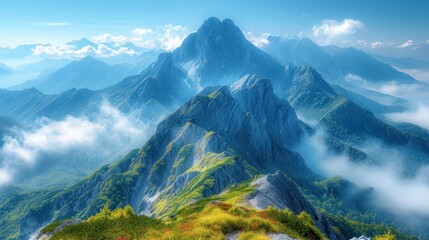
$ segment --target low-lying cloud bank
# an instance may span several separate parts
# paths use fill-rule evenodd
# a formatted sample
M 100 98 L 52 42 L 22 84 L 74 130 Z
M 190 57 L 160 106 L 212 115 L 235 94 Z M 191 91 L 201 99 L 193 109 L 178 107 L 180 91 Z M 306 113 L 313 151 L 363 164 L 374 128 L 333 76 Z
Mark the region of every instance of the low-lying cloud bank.
M 386 115 L 387 116 L 391 119 L 397 122 L 408 122 L 413 123 L 422 127 L 429 129 L 429 106 L 423 105 L 424 104 L 420 104 L 413 110 L 402 112 L 391 113 Z
M 356 75 L 349 74 L 346 79 L 349 82 L 364 88 L 406 100 L 408 101 L 408 108 L 406 111 L 389 113 L 385 116 L 396 122 L 406 122 L 415 124 L 425 128 L 429 129 L 429 86 L 423 83 L 402 83 L 395 81 L 390 81 L 378 83 L 370 82 Z
M 399 122 L 406 122 L 413 123 L 422 127 L 429 129 L 429 96 L 428 94 L 429 86 L 426 86 L 414 84 L 401 84 L 393 82 L 388 83 L 380 85 L 377 90 L 383 93 L 402 98 L 408 100 L 411 105 L 408 110 L 402 112 L 398 112 L 387 114 L 385 115 L 394 121 Z
M 376 191 L 377 200 L 375 204 L 389 212 L 403 216 L 429 216 L 429 166 L 421 167 L 414 177 L 403 177 L 403 169 L 406 165 L 406 156 L 393 149 L 376 142 L 366 143 L 361 149 L 380 160 L 380 164 L 360 163 L 351 160 L 344 155 L 336 155 L 329 151 L 324 141 L 324 134 L 322 130 L 318 130 L 315 135 L 306 138 L 302 143 L 298 150 L 303 156 L 308 166 L 314 171 L 327 177 L 339 175 L 362 187 L 373 187 Z
M 40 119 L 32 129 L 15 129 L 13 136 L 4 136 L 5 143 L 0 149 L 0 186 L 28 181 L 31 177 L 56 175 L 60 178 L 63 171 L 65 180 L 68 175 L 72 176 L 84 175 L 107 163 L 117 160 L 131 150 L 141 146 L 152 132 L 153 126 L 124 115 L 105 101 L 100 107 L 95 117 L 75 117 L 69 116 L 60 121 L 56 121 L 48 119 Z M 60 183 L 62 179 L 51 179 Z

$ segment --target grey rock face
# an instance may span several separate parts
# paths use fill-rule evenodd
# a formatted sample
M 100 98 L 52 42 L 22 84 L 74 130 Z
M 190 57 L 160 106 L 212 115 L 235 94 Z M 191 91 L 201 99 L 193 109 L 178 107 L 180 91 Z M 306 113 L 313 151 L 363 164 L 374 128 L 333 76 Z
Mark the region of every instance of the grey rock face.
M 249 161 L 265 171 L 273 172 L 279 169 L 290 172 L 291 175 L 298 177 L 298 175 L 304 176 L 303 172 L 309 172 L 300 156 L 286 148 L 298 142 L 303 133 L 303 126 L 297 118 L 295 113 L 286 101 L 279 100 L 274 94 L 269 80 L 259 78 L 255 76 L 247 76 L 229 87 L 224 86 L 206 91 L 185 104 L 174 114 L 170 116 L 158 125 L 158 130 L 182 124 L 187 121 L 219 134 L 238 152 Z M 293 172 L 289 168 L 303 170 Z
M 270 239 L 275 240 L 294 240 L 294 238 L 292 238 L 285 234 L 271 233 L 267 233 L 269 234 L 266 234 Z M 226 240 L 237 240 L 239 236 L 240 232 L 235 232 L 226 235 Z
M 140 74 L 135 76 L 130 77 L 117 84 L 102 91 L 102 95 L 106 97 L 112 104 L 127 113 L 138 111 L 144 116 L 146 110 L 149 109 L 154 113 L 154 119 L 158 118 L 163 112 L 170 111 L 180 105 L 195 93 L 186 83 L 186 73 L 178 66 L 174 62 L 171 53 L 164 53 L 159 55 L 158 60 Z
M 285 234 L 280 234 L 270 233 L 266 235 L 268 235 L 268 237 L 269 237 L 273 240 L 294 240 L 296 239 L 292 238 L 289 236 Z
M 280 171 L 264 176 L 252 182 L 255 186 L 255 191 L 247 197 L 247 201 L 249 204 L 258 209 L 264 209 L 269 206 L 273 206 L 279 209 L 283 209 L 287 208 L 296 214 L 298 214 L 304 211 L 308 213 L 313 219 L 317 227 L 330 239 L 341 239 L 341 237 L 336 234 L 326 217 L 316 211 L 314 207 L 309 203 L 301 193 L 293 180 Z
M 47 240 L 51 238 L 56 232 L 61 231 L 64 227 L 77 224 L 81 222 L 81 220 L 77 219 L 74 220 L 66 221 L 63 222 L 58 226 L 51 232 L 45 233 L 44 234 L 39 231 L 38 231 L 29 238 L 31 240 Z
M 359 237 L 355 237 L 350 240 L 371 240 L 371 238 L 369 237 L 367 237 L 363 235 Z
M 256 47 L 247 40 L 240 29 L 229 18 L 222 21 L 214 17 L 206 20 L 202 26 L 196 32 L 191 34 L 185 39 L 180 47 L 173 52 L 174 60 L 188 72 L 188 76 L 196 89 L 214 85 L 226 85 L 232 83 L 246 74 L 257 74 L 263 77 L 278 81 L 284 74 L 283 67 L 279 64 L 271 57 Z

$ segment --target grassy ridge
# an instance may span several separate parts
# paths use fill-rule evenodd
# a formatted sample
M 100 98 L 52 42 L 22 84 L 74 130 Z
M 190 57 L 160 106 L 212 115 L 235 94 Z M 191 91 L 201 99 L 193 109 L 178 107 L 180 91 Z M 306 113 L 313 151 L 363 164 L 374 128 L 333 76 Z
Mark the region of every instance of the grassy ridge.
M 173 219 L 167 221 L 163 221 L 143 216 L 138 216 L 133 212 L 131 207 L 119 208 L 112 211 L 105 207 L 97 214 L 91 217 L 87 220 L 79 224 L 67 226 L 53 235 L 51 239 L 125 239 L 225 239 L 225 236 L 232 233 L 239 233 L 239 239 L 268 239 L 265 233 L 284 233 L 294 238 L 307 239 L 326 239 L 323 235 L 317 228 L 309 215 L 303 212 L 297 216 L 288 210 L 279 210 L 274 208 L 270 208 L 266 210 L 256 210 L 219 201 L 212 201 L 208 203 L 202 201 L 189 206 L 189 209 L 185 209 Z M 58 224 L 56 221 L 53 228 L 49 224 L 45 229 L 54 229 Z M 195 209 L 201 210 L 196 213 Z
M 238 239 L 269 239 L 267 233 L 285 234 L 296 239 L 308 239 L 313 240 L 326 239 L 322 232 L 316 227 L 311 217 L 306 213 L 295 214 L 288 209 L 280 210 L 269 206 L 266 210 L 256 210 L 246 204 L 245 197 L 254 191 L 254 187 L 249 184 L 252 180 L 248 180 L 229 189 L 220 194 L 205 198 L 184 207 L 169 219 L 162 220 L 136 215 L 130 206 L 109 211 L 108 204 L 97 214 L 78 224 L 67 226 L 53 235 L 51 239 L 118 239 L 122 240 L 129 239 L 166 239 L 170 240 L 179 239 L 223 239 L 230 234 L 238 234 Z M 393 240 L 398 233 L 399 239 L 413 239 L 394 231 L 390 232 L 387 227 L 383 227 L 351 221 L 332 215 L 327 216 L 336 227 L 336 231 L 340 232 L 347 236 L 351 234 L 358 236 L 368 230 L 373 238 L 376 232 L 379 240 L 385 239 Z M 46 232 L 53 231 L 59 223 L 55 222 L 41 230 Z

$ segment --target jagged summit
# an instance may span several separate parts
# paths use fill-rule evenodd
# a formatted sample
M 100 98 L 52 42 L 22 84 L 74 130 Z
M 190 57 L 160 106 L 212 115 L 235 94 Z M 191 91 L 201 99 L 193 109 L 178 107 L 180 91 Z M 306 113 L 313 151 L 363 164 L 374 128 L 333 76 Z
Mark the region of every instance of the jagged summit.
M 247 40 L 241 30 L 236 26 L 232 20 L 226 19 L 222 21 L 214 17 L 206 20 L 196 32 L 191 34 L 183 41 L 182 45 L 173 52 L 174 60 L 188 72 L 188 75 L 197 89 L 201 89 L 207 86 L 216 85 L 228 85 L 247 74 L 257 74 L 262 77 L 271 79 L 278 82 L 284 71 L 283 67 L 271 57 L 255 46 Z
M 197 57 L 204 63 L 211 63 L 211 58 L 216 57 L 226 57 L 233 58 L 233 53 L 237 53 L 237 47 L 242 48 L 244 47 L 239 45 L 241 45 L 247 41 L 239 28 L 234 24 L 232 20 L 226 19 L 222 21 L 215 17 L 208 18 L 196 32 L 191 34 L 185 39 L 180 47 L 174 51 L 175 58 L 180 62 L 187 61 Z
M 177 86 L 181 86 L 183 81 L 186 77 L 186 73 L 175 64 L 171 53 L 161 53 L 158 58 L 157 61 L 144 71 L 140 74 L 144 77 L 152 77 L 156 78 L 162 82 L 163 87 L 168 88 L 165 90 L 170 90 L 171 86 L 165 84 L 172 84 Z
M 246 88 L 250 88 L 255 86 L 256 85 L 263 85 L 265 89 L 268 88 L 268 91 L 272 91 L 272 86 L 270 82 L 270 80 L 261 78 L 259 77 L 255 74 L 252 75 L 248 74 L 243 77 L 236 82 L 232 84 L 231 84 L 230 88 L 232 92 L 242 90 Z
M 186 74 L 174 61 L 171 53 L 164 53 L 159 55 L 158 59 L 139 75 L 130 77 L 119 83 L 105 90 L 109 100 L 117 105 L 123 111 L 128 112 L 138 110 L 144 114 L 144 109 L 141 110 L 142 105 L 152 102 L 151 108 L 160 106 L 161 105 L 167 109 L 181 104 L 191 96 L 194 92 L 186 83 Z M 124 92 L 128 93 L 124 96 Z
M 239 37 L 244 38 L 244 35 L 238 26 L 236 26 L 234 22 L 230 19 L 227 18 L 222 21 L 215 17 L 211 17 L 204 21 L 204 22 L 201 27 L 197 30 L 197 34 L 203 35 L 207 35 L 209 37 L 216 37 L 220 35 L 225 35 L 225 33 Z
M 268 169 L 274 169 L 274 166 L 282 168 L 281 163 L 276 161 L 277 150 L 284 151 L 283 147 L 289 147 L 298 142 L 303 133 L 303 127 L 296 114 L 287 101 L 279 99 L 274 93 L 272 86 L 269 80 L 252 75 L 244 77 L 234 84 L 230 86 L 224 86 L 216 88 L 210 88 L 204 91 L 197 96 L 186 103 L 175 113 L 170 116 L 158 125 L 158 131 L 180 125 L 190 122 L 207 130 L 216 132 L 229 139 L 231 145 L 236 146 L 247 146 L 243 150 L 243 154 L 251 154 L 258 165 L 266 167 Z M 278 149 L 279 146 L 282 150 Z

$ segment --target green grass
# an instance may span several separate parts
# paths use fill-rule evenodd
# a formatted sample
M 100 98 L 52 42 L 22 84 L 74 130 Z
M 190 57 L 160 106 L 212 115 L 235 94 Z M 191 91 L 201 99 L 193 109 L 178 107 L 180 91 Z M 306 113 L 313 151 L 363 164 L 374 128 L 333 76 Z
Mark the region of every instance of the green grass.
M 165 227 L 164 222 L 144 216 L 139 216 L 135 215 L 130 206 L 127 206 L 123 209 L 121 208 L 111 211 L 106 208 L 104 208 L 96 215 L 81 223 L 64 227 L 63 229 L 56 233 L 51 238 L 52 240 L 61 239 L 89 239 L 93 240 L 116 239 L 138 239 L 146 234 L 150 231 L 159 231 Z
M 7 196 L 2 198 L 0 202 L 0 239 L 15 239 L 19 236 L 20 232 L 20 223 L 21 219 L 25 217 L 29 212 L 33 212 L 39 209 L 43 209 L 44 204 L 51 198 L 57 194 L 61 189 L 47 189 L 45 190 L 40 190 L 29 192 L 14 192 Z M 29 203 L 28 199 L 33 199 Z
M 269 233 L 284 233 L 296 238 L 316 240 L 317 239 L 325 239 L 306 212 L 299 215 L 295 215 L 289 211 L 283 211 L 272 208 L 265 211 L 258 210 L 219 201 L 206 201 L 197 202 L 198 212 L 192 205 L 188 206 L 195 211 L 183 211 L 176 217 L 168 221 L 163 221 L 142 216 L 138 216 L 133 213 L 132 209 L 128 206 L 123 209 L 119 208 L 112 211 L 105 207 L 96 215 L 81 223 L 64 227 L 63 229 L 53 235 L 51 239 L 101 239 L 162 239 L 225 239 L 225 236 L 230 233 L 239 232 L 239 239 L 269 239 L 266 234 Z M 240 186 L 240 190 L 234 190 L 230 193 L 237 193 L 245 189 Z
M 180 149 L 178 154 L 173 165 L 173 168 L 177 168 L 181 167 L 186 160 L 190 157 L 191 157 L 194 149 L 194 145 L 193 144 L 189 144 L 184 146 Z
M 396 229 L 383 224 L 370 224 L 348 219 L 348 218 L 337 215 L 333 215 L 326 212 L 322 211 L 325 216 L 327 216 L 332 225 L 337 227 L 344 236 L 349 239 L 358 236 L 363 235 L 371 237 L 379 236 L 389 232 L 394 235 L 395 235 L 397 239 L 412 240 L 417 240 L 418 238 L 414 236 L 410 236 L 402 233 Z
M 47 233 L 52 232 L 65 221 L 67 220 L 57 220 L 41 229 L 40 232 L 43 234 Z
M 227 234 L 238 232 L 238 239 L 268 239 L 267 233 L 281 233 L 297 239 L 317 240 L 326 238 L 316 226 L 310 215 L 305 212 L 296 215 L 288 209 L 280 210 L 270 206 L 265 210 L 257 210 L 245 204 L 245 197 L 255 190 L 250 179 L 240 184 L 230 186 L 221 194 L 203 198 L 196 202 L 187 205 L 180 209 L 174 217 L 162 220 L 136 215 L 130 206 L 111 211 L 106 204 L 97 214 L 82 222 L 75 225 L 69 225 L 53 235 L 52 239 L 118 239 L 122 240 L 131 239 L 189 240 L 194 239 L 224 239 Z M 374 239 L 387 240 L 402 239 L 402 235 L 384 228 L 378 231 Z M 339 220 L 327 215 L 332 223 L 337 224 Z M 161 204 L 167 205 L 171 203 L 166 201 Z M 345 226 L 337 225 L 343 230 Z M 357 224 L 352 221 L 346 224 Z M 55 227 L 47 226 L 51 229 Z
M 322 181 L 314 182 L 311 192 L 305 190 L 305 196 L 313 206 L 315 206 L 317 210 L 325 215 L 329 220 L 332 226 L 343 234 L 346 239 L 358 236 L 365 235 L 369 237 L 373 237 L 377 235 L 381 235 L 390 230 L 396 235 L 398 239 L 414 240 L 418 238 L 401 233 L 403 229 L 399 229 L 391 227 L 394 223 L 391 218 L 384 217 L 371 212 L 356 210 L 353 206 L 349 206 L 350 202 L 342 197 L 348 194 L 344 193 L 345 189 L 349 189 L 349 182 L 341 177 L 336 176 Z M 365 194 L 362 199 L 358 199 L 358 201 L 365 201 Z
M 167 217 L 175 214 L 179 210 L 185 206 L 204 197 L 204 192 L 208 191 L 214 187 L 216 182 L 216 179 L 214 175 L 220 168 L 228 167 L 235 164 L 236 158 L 231 156 L 225 157 L 224 153 L 216 154 L 208 152 L 200 162 L 187 171 L 189 173 L 197 173 L 195 177 L 181 190 L 177 193 L 173 193 L 165 195 L 162 198 L 155 206 L 155 214 L 162 217 Z

